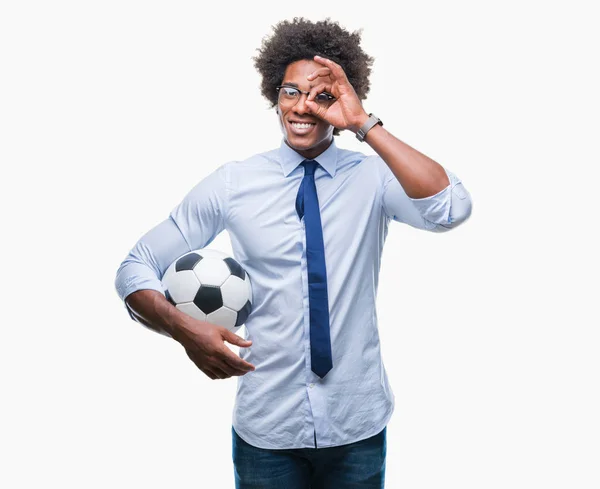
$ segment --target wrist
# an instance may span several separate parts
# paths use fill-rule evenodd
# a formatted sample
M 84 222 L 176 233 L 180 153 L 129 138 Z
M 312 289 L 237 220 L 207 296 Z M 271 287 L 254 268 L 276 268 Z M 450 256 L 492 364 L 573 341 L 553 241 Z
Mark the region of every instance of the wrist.
M 173 339 L 180 343 L 187 337 L 190 336 L 190 332 L 193 330 L 191 323 L 194 319 L 173 307 L 177 312 L 173 313 L 164 324 L 164 329 L 169 335 Z
M 360 127 L 356 134 L 356 138 L 361 142 L 364 142 L 367 134 L 371 129 L 377 125 L 383 126 L 383 122 L 374 114 L 370 113 L 364 125 Z
M 365 113 L 361 114 L 349 128 L 355 135 L 360 129 L 367 121 L 369 118 L 369 114 Z
M 174 304 L 163 296 L 156 299 L 161 304 L 157 304 L 157 309 L 162 320 L 162 327 L 171 338 L 181 343 L 181 339 L 187 336 L 191 328 L 192 317 L 178 309 Z

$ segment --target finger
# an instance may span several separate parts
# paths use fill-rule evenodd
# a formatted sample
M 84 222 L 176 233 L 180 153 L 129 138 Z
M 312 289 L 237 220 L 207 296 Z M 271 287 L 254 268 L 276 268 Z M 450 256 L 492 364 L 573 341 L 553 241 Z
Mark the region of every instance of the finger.
M 218 375 L 215 373 L 215 369 L 211 366 L 210 368 L 197 362 L 196 361 L 189 353 L 188 356 L 195 366 L 202 371 L 212 380 L 218 379 Z
M 214 371 L 218 370 L 214 367 L 213 368 L 212 361 L 210 368 L 203 364 L 200 364 L 195 358 L 194 353 L 185 348 L 186 353 L 188 357 L 194 364 L 197 368 L 204 372 L 207 376 L 213 380 L 219 378 L 217 373 Z
M 320 93 L 324 91 L 331 92 L 332 88 L 330 84 L 325 83 L 321 83 L 311 89 L 307 97 L 306 104 L 312 114 L 324 120 L 324 115 L 328 109 L 317 103 L 313 100 L 319 92 Z
M 315 55 L 314 60 L 326 66 L 330 69 L 332 74 L 335 78 L 342 79 L 347 79 L 345 73 L 343 69 L 340 65 L 329 59 Z
M 317 79 L 315 78 L 320 77 L 329 76 L 331 73 L 331 69 L 328 67 L 324 67 L 319 69 L 318 69 L 312 73 L 307 76 L 307 79 L 310 80 Z
M 197 367 L 203 372 L 211 379 L 213 380 L 217 377 L 216 376 L 212 370 L 206 367 L 202 367 L 202 368 L 197 364 L 194 362 Z
M 310 100 L 306 100 L 305 104 L 308 108 L 311 114 L 321 119 L 326 121 L 324 114 L 326 113 L 326 109 L 320 105 L 315 102 Z
M 235 345 L 242 347 L 247 347 L 252 344 L 252 340 L 246 340 L 226 328 L 222 328 L 221 333 L 224 340 L 228 342 Z
M 231 377 L 231 375 L 227 374 L 225 371 L 218 367 L 213 365 L 212 368 L 213 372 L 214 372 L 218 379 L 225 379 Z
M 308 101 L 313 101 L 316 95 L 324 91 L 331 92 L 332 88 L 332 84 L 323 83 L 321 83 L 310 89 L 309 94 L 307 98 Z
M 228 363 L 235 368 L 245 371 L 251 371 L 255 370 L 255 367 L 241 358 L 231 351 L 228 347 L 224 346 L 224 349 L 222 353 L 222 360 L 227 360 Z
M 227 358 L 223 358 L 218 366 L 224 370 L 232 375 L 243 375 L 252 369 L 241 368 L 237 366 L 233 363 Z
M 230 376 L 239 376 L 244 375 L 249 372 L 246 370 L 240 369 L 230 364 L 227 360 L 223 360 L 217 365 Z

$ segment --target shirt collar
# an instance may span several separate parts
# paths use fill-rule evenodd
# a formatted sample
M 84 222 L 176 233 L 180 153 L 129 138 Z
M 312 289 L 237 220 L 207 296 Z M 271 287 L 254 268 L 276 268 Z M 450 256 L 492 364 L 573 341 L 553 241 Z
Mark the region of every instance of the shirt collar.
M 286 144 L 283 138 L 279 150 L 279 160 L 285 177 L 288 177 L 295 169 L 301 163 L 306 159 Z M 334 138 L 332 142 L 326 150 L 315 158 L 313 160 L 319 163 L 331 177 L 335 176 L 337 164 L 337 153 L 338 153 Z

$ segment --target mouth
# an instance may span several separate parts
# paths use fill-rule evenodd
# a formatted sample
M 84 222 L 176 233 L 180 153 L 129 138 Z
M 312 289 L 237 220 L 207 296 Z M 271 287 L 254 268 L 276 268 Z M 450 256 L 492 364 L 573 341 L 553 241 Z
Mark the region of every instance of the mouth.
M 293 133 L 297 135 L 305 135 L 312 131 L 316 123 L 311 122 L 289 121 L 288 120 L 288 124 L 291 128 Z

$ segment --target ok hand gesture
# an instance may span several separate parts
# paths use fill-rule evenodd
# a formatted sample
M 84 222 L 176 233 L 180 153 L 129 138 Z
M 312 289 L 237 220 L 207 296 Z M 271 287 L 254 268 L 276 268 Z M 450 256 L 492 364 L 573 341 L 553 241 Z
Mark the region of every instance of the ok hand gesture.
M 324 120 L 339 129 L 348 129 L 356 133 L 369 117 L 365 111 L 355 91 L 341 66 L 333 61 L 319 56 L 314 56 L 314 61 L 324 66 L 316 70 L 307 76 L 308 81 L 317 80 L 317 84 L 311 89 L 306 101 L 306 105 L 312 114 Z M 313 100 L 317 94 L 324 91 L 334 96 L 336 100 L 328 108 L 318 104 Z

